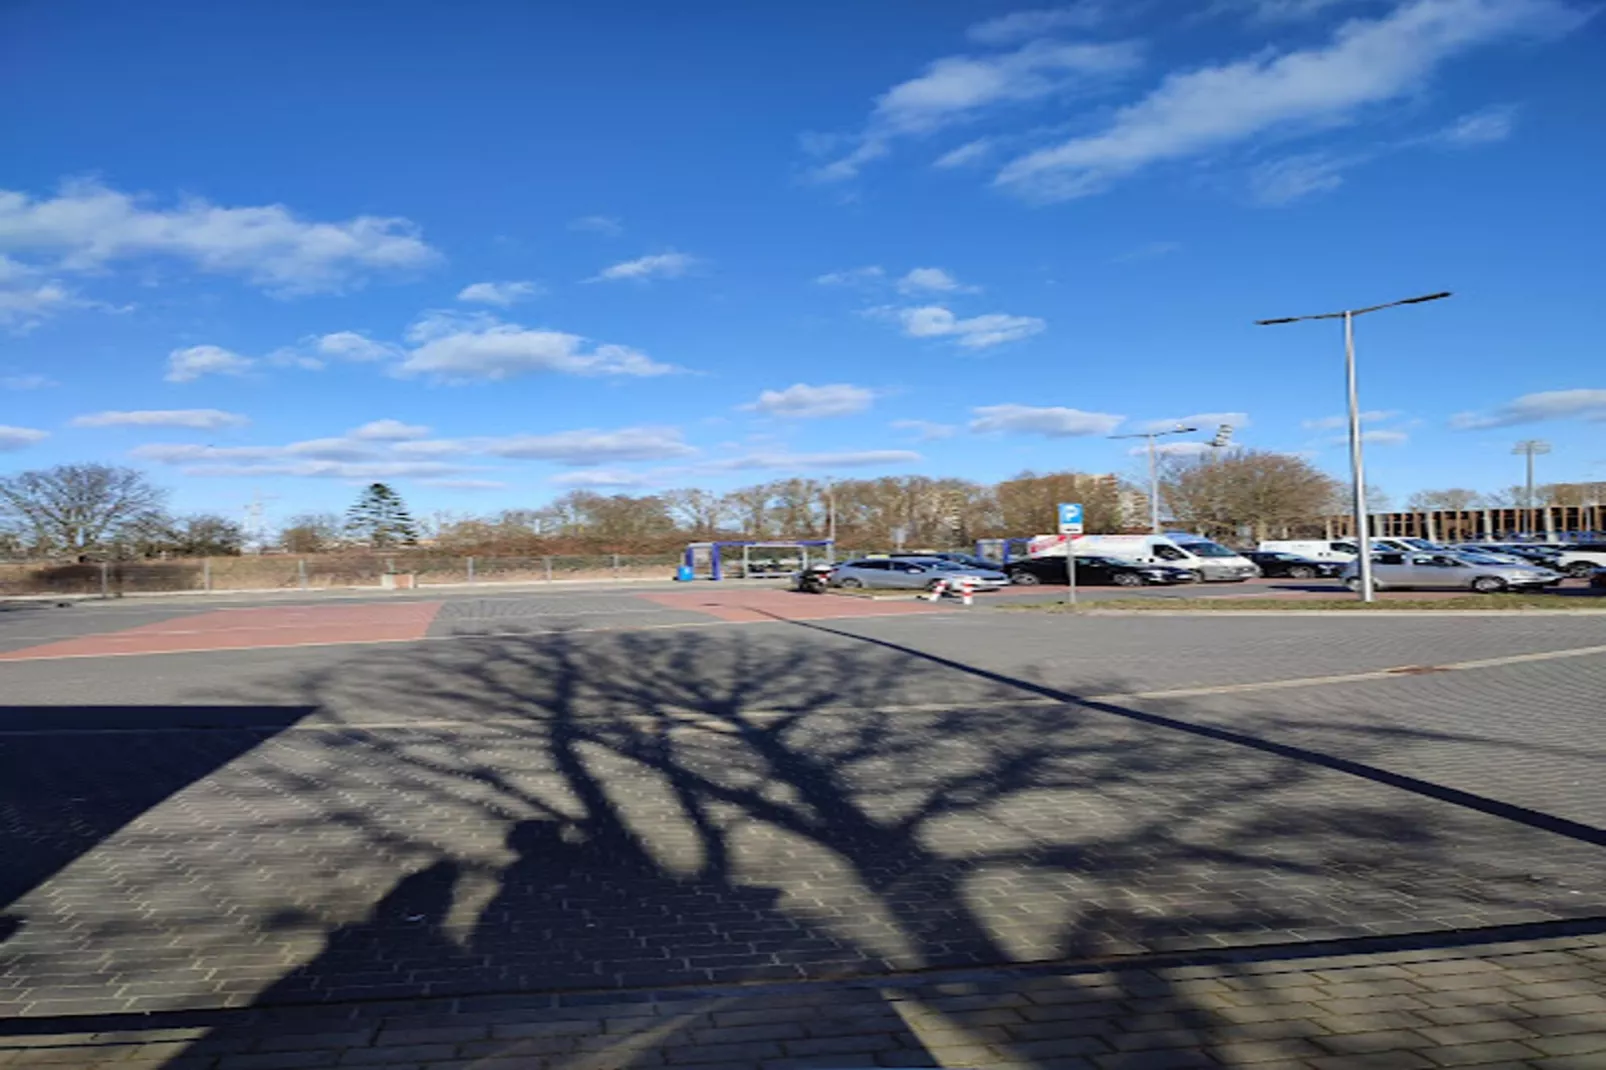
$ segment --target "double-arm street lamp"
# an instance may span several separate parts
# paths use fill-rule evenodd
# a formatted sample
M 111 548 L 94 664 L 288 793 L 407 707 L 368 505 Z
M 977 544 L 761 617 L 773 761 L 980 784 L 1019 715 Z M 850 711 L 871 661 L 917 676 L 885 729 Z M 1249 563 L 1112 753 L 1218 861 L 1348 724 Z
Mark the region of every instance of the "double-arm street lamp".
M 1157 535 L 1161 533 L 1159 488 L 1156 443 L 1156 439 L 1163 436 L 1195 432 L 1199 428 L 1179 425 L 1171 429 L 1123 435 L 1108 436 L 1112 439 L 1124 439 L 1143 438 L 1147 440 L 1147 448 L 1150 482 L 1150 495 L 1151 527 L 1152 533 Z
M 1361 601 L 1374 601 L 1370 539 L 1365 493 L 1363 454 L 1356 378 L 1353 321 L 1356 316 L 1398 306 L 1424 303 L 1450 297 L 1451 292 L 1440 292 L 1357 309 L 1330 313 L 1269 319 L 1256 321 L 1257 325 L 1277 325 L 1312 320 L 1342 319 L 1344 323 L 1353 517 L 1357 542 L 1359 590 Z

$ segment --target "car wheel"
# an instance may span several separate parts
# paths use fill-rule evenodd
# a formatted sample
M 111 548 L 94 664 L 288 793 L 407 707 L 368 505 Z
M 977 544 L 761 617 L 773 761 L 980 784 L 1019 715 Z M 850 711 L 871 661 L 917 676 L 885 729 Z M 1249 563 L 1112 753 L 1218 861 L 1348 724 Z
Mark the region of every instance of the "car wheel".
M 1131 573 L 1115 573 L 1112 578 L 1114 584 L 1124 587 L 1133 587 L 1142 586 L 1143 580 L 1139 575 Z
M 1010 574 L 1010 582 L 1015 585 L 1028 586 L 1038 585 L 1042 582 L 1036 574 L 1026 571 L 1019 571 L 1014 573 Z
M 1597 566 L 1587 562 L 1573 562 L 1564 569 L 1569 576 L 1576 578 L 1583 578 L 1590 577 L 1595 570 Z
M 1314 578 L 1316 574 L 1315 570 L 1309 566 L 1297 565 L 1289 567 L 1287 574 L 1290 578 L 1302 580 L 1306 580 Z
M 837 586 L 847 589 L 856 589 L 864 587 L 863 581 L 853 577 L 848 577 L 841 580 Z
M 1487 576 L 1474 578 L 1471 584 L 1471 589 L 1479 593 L 1495 593 L 1503 590 L 1507 587 L 1506 582 L 1496 577 Z
M 1352 591 L 1357 592 L 1361 591 L 1361 580 L 1359 576 L 1353 576 L 1348 578 L 1344 581 L 1346 586 Z M 1385 587 L 1382 583 L 1377 581 L 1374 576 L 1372 587 L 1374 592 L 1384 591 Z

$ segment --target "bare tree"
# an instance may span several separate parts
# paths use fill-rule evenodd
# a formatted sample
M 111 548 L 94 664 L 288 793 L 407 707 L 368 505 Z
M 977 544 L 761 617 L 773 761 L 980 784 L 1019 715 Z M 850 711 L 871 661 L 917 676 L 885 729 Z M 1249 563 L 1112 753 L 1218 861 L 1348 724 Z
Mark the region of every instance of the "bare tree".
M 1419 512 L 1442 511 L 1462 511 L 1483 508 L 1484 498 L 1479 492 L 1465 488 L 1449 488 L 1441 490 L 1430 490 L 1418 491 L 1409 497 L 1406 504 L 1408 509 Z
M 147 544 L 141 548 L 144 555 L 168 555 L 182 557 L 234 556 L 241 554 L 245 540 L 245 532 L 241 525 L 227 518 L 212 514 L 195 514 L 177 518 L 170 518 L 147 535 Z
M 82 554 L 109 549 L 138 528 L 147 528 L 162 516 L 166 492 L 150 482 L 142 472 L 129 468 L 98 464 L 69 464 L 0 478 L 0 515 L 28 542 L 44 552 Z
M 1321 516 L 1339 499 L 1342 489 L 1335 481 L 1301 458 L 1268 451 L 1238 450 L 1221 457 L 1168 458 L 1163 468 L 1160 483 L 1163 497 L 1177 521 L 1215 537 L 1234 537 L 1240 527 L 1249 526 L 1256 541 L 1266 537 L 1269 529 Z
M 338 548 L 342 544 L 344 523 L 341 517 L 332 513 L 306 513 L 291 517 L 280 533 L 279 544 L 286 552 L 302 554 L 324 552 Z
M 696 539 L 711 539 L 723 529 L 730 516 L 730 505 L 722 496 L 701 488 L 680 488 L 667 491 L 662 495 L 666 508 L 677 524 Z
M 1070 472 L 1037 473 L 1026 470 L 1012 479 L 999 483 L 993 491 L 997 503 L 999 534 L 1012 536 L 1053 533 L 1057 525 L 1057 504 L 1061 502 L 1079 502 L 1083 504 L 1086 529 L 1090 532 L 1113 533 L 1121 531 L 1129 522 L 1122 504 L 1123 488 L 1117 477 Z

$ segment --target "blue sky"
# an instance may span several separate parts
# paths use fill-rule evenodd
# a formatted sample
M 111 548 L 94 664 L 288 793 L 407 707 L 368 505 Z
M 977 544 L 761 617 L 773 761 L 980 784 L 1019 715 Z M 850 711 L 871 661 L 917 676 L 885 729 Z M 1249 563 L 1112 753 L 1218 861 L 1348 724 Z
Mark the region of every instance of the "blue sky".
M 1341 474 L 1342 346 L 1335 323 L 1254 328 L 1253 319 L 1354 307 L 1445 289 L 1456 297 L 1357 321 L 1371 478 L 1398 501 L 1417 488 L 1517 483 L 1517 439 L 1548 439 L 1542 479 L 1606 479 L 1606 302 L 1601 302 L 1606 172 L 1606 21 L 1579 0 L 1134 0 L 1033 7 L 985 0 L 537 4 L 506 2 L 347 4 L 21 1 L 0 12 L 0 469 L 93 459 L 138 464 L 174 490 L 175 507 L 235 512 L 259 492 L 274 515 L 345 506 L 369 479 L 393 481 L 419 513 L 534 506 L 570 488 L 726 487 L 775 477 L 924 473 L 994 480 L 1027 468 L 1136 472 L 1130 443 L 1105 438 L 1163 421 L 1235 422 L 1240 443 L 1301 453 Z

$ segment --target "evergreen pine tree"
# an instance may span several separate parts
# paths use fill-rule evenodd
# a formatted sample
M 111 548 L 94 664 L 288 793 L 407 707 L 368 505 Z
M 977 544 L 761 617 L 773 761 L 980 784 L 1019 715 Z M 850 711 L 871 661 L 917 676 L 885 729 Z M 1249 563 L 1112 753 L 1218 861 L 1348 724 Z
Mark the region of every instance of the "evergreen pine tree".
M 415 545 L 418 540 L 418 530 L 401 497 L 385 483 L 374 483 L 369 486 L 347 513 L 347 528 L 350 536 L 377 549 L 406 545 Z

